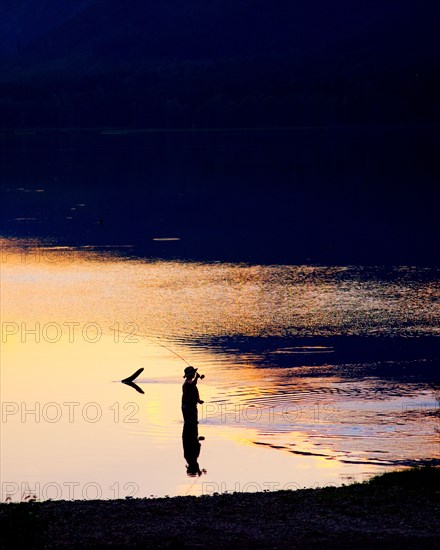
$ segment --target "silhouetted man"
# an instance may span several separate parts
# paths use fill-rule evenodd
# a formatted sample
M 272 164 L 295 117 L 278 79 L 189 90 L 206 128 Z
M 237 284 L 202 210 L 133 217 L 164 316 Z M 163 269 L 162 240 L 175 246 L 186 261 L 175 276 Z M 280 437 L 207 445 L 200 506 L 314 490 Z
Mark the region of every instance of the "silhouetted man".
M 198 425 L 198 417 L 197 404 L 201 404 L 205 403 L 200 398 L 197 384 L 198 378 L 202 378 L 194 367 L 189 366 L 184 369 L 184 375 L 185 381 L 182 386 L 182 412 L 185 425 L 186 424 L 191 424 Z

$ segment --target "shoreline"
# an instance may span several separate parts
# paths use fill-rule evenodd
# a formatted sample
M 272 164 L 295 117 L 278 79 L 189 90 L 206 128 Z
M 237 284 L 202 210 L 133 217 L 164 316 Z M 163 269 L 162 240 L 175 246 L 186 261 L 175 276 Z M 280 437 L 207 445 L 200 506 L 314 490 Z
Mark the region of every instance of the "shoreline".
M 131 549 L 150 548 L 320 548 L 327 545 L 343 548 L 421 548 L 427 549 L 440 547 L 440 535 L 437 526 L 440 515 L 440 466 L 426 466 L 382 474 L 364 482 L 337 487 L 256 493 L 235 493 L 196 497 L 192 496 L 166 498 L 93 501 L 52 501 L 0 504 L 0 517 L 3 549 L 21 546 L 50 549 L 127 548 Z
M 98 135 L 118 135 L 164 133 L 186 133 L 190 134 L 199 133 L 244 132 L 263 132 L 325 130 L 351 130 L 360 129 L 364 130 L 379 129 L 437 129 L 440 124 L 436 122 L 410 122 L 402 123 L 394 122 L 366 123 L 342 124 L 327 124 L 282 126 L 278 125 L 266 126 L 219 126 L 211 127 L 207 126 L 155 127 L 113 126 L 59 126 L 47 127 L 39 126 L 5 127 L 0 128 L 0 135 L 10 135 L 21 136 L 54 133 L 60 134 L 75 133 L 94 133 Z

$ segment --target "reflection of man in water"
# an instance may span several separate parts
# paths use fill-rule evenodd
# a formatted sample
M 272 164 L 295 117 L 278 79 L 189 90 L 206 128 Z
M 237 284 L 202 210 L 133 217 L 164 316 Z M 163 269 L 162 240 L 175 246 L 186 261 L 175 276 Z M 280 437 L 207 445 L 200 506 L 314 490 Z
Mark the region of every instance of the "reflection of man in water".
M 184 375 L 185 381 L 182 387 L 182 412 L 185 424 L 188 423 L 198 425 L 198 417 L 197 404 L 203 404 L 203 400 L 200 400 L 199 393 L 197 386 L 197 380 L 202 377 L 197 373 L 197 369 L 191 366 L 187 366 L 184 371 Z
M 198 417 L 197 404 L 204 404 L 200 398 L 197 383 L 198 379 L 202 378 L 194 367 L 189 366 L 185 368 L 184 375 L 185 381 L 182 387 L 182 411 L 184 422 L 182 437 L 184 456 L 187 462 L 187 474 L 193 477 L 197 475 L 199 476 L 207 471 L 200 468 L 198 462 L 201 446 L 200 442 L 204 437 L 198 437 Z
M 187 474 L 192 477 L 199 476 L 207 471 L 204 469 L 200 469 L 198 462 L 201 446 L 200 441 L 205 439 L 202 437 L 198 437 L 198 428 L 197 424 L 191 423 L 185 423 L 183 428 L 182 437 L 184 456 L 187 463 Z

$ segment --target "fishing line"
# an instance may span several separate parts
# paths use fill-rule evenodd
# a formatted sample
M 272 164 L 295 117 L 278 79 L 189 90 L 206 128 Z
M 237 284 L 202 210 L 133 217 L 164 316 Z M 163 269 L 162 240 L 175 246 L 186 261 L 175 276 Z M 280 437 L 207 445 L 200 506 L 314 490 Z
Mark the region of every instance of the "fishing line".
M 193 489 L 194 485 L 198 482 L 198 476 L 196 476 L 196 477 L 189 487 L 188 488 L 186 492 L 185 496 L 188 496 L 189 492 Z
M 157 344 L 166 349 L 181 359 L 189 366 L 191 365 L 179 354 L 170 348 L 159 342 L 149 337 L 145 336 L 143 337 Z M 159 338 L 161 337 L 156 337 Z
M 182 360 L 189 366 L 191 366 L 186 359 L 169 347 L 154 339 L 143 334 L 137 333 L 135 335 L 146 339 L 166 349 L 175 355 Z M 133 333 L 131 333 L 127 331 L 127 335 L 128 334 L 133 337 Z M 158 340 L 159 339 L 161 337 L 157 336 Z M 124 332 L 126 331 L 121 331 Z

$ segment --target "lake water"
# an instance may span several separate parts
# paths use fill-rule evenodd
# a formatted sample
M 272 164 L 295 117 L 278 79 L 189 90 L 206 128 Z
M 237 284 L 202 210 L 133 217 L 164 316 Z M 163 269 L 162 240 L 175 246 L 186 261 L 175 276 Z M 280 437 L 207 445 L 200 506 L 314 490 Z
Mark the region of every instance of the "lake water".
M 78 498 L 202 494 L 229 491 L 322 486 L 364 479 L 374 473 L 440 458 L 438 440 L 438 306 L 439 292 L 438 271 L 432 268 L 381 268 L 264 265 L 148 260 L 130 257 L 127 252 L 34 246 L 4 238 L 1 270 L 2 292 L 2 498 L 21 498 L 25 492 L 37 492 L 39 498 Z M 198 460 L 201 475 L 188 476 L 182 443 L 181 386 L 185 363 L 193 364 L 206 378 L 198 383 L 204 404 L 199 407 L 199 435 L 204 436 Z M 140 391 L 119 382 L 140 368 L 145 368 L 136 381 Z
M 435 266 L 434 200 L 429 188 L 434 179 L 433 133 L 380 134 L 334 136 L 323 130 L 316 135 L 304 129 L 287 138 L 237 132 L 220 137 L 216 134 L 166 137 L 161 134 L 47 137 L 43 135 L 2 136 L 0 189 L 1 193 L 1 501 L 28 499 L 112 498 L 211 494 L 215 492 L 268 490 L 343 484 L 400 467 L 439 461 L 439 268 Z M 201 374 L 198 435 L 206 439 L 182 439 L 181 387 L 186 364 L 196 366 Z M 120 381 L 143 368 L 134 387 Z M 393 265 L 393 257 L 420 259 Z

